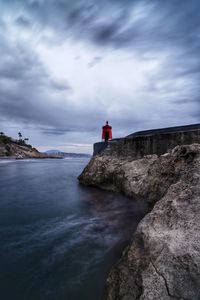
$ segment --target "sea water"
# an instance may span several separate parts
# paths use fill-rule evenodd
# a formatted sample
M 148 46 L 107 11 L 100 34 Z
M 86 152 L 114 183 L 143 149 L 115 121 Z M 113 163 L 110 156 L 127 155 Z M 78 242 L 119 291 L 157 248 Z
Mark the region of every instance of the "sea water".
M 87 158 L 61 160 L 51 159 L 39 160 L 20 160 L 0 161 L 0 299 L 5 300 L 99 300 L 104 296 L 106 278 L 112 266 L 120 257 L 123 249 L 129 242 L 138 223 L 144 215 L 147 209 L 144 203 L 135 201 L 115 193 L 103 191 L 96 188 L 84 187 L 78 184 L 77 177 L 88 162 Z

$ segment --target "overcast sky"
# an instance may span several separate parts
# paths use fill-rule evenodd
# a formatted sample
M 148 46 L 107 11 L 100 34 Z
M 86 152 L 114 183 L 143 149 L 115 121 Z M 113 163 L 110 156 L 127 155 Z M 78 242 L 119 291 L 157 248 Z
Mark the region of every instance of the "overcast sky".
M 24 137 L 29 137 L 31 143 L 40 150 L 57 149 L 68 151 L 88 153 L 92 151 L 92 143 L 101 140 L 101 127 L 108 119 L 113 127 L 113 136 L 118 137 L 130 134 L 139 130 L 194 123 L 200 123 L 200 0 L 100 0 L 0 0 L 0 130 L 15 138 L 20 130 Z

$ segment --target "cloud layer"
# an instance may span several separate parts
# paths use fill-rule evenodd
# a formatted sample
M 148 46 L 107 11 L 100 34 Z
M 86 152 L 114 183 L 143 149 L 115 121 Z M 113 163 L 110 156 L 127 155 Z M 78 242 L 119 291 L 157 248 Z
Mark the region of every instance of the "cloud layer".
M 31 141 L 39 147 L 76 145 L 75 150 L 89 151 L 89 145 L 99 139 L 102 122 L 109 119 L 113 126 L 115 137 L 131 133 L 136 130 L 199 122 L 200 115 L 199 84 L 200 64 L 199 60 L 200 42 L 200 2 L 195 0 L 138 1 L 106 0 L 101 1 L 93 0 L 76 1 L 60 0 L 0 1 L 1 16 L 0 21 L 0 127 L 11 135 L 18 128 L 32 137 Z

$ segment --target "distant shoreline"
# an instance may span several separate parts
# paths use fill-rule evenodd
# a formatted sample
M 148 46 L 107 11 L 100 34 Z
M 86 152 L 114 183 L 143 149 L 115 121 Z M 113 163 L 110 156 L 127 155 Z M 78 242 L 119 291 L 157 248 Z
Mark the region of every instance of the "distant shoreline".
M 20 158 L 16 156 L 2 156 L 1 155 L 0 160 L 18 160 L 33 159 L 63 159 L 63 157 L 48 156 L 34 157 L 20 157 Z
M 0 160 L 11 159 L 11 160 L 15 160 L 17 158 L 14 156 L 9 156 L 11 157 L 7 156 L 2 156 L 1 158 L 0 156 Z
M 34 159 L 60 159 L 75 158 L 90 158 L 90 156 L 86 157 L 88 156 L 71 156 L 67 157 L 66 155 L 66 157 L 58 156 L 49 156 L 33 157 L 25 157 L 9 156 L 0 156 L 0 161 L 3 160 L 19 160 Z

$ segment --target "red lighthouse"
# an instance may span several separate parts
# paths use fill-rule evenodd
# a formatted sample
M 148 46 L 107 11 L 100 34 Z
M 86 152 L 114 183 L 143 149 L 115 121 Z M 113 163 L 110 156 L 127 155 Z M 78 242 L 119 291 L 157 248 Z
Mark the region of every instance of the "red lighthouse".
M 106 141 L 105 142 L 111 139 L 112 139 L 112 125 L 111 127 L 108 123 L 108 121 L 106 121 L 106 126 L 105 124 L 102 128 L 102 139 Z

